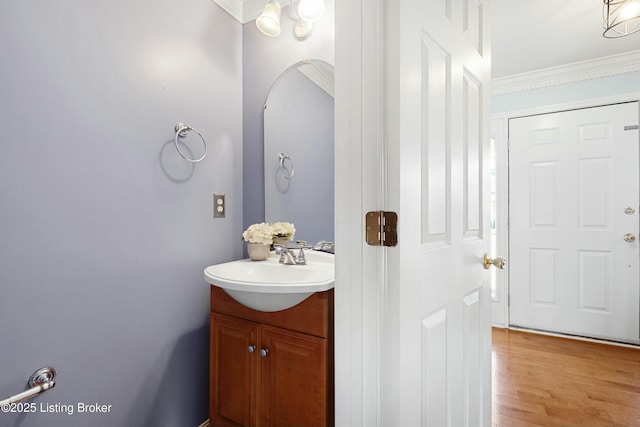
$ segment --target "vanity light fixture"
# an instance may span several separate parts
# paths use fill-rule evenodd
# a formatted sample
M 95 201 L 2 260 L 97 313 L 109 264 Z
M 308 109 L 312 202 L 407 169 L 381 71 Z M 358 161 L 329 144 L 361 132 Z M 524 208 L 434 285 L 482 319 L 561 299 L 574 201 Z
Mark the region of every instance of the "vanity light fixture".
M 270 1 L 265 7 L 261 15 L 256 20 L 257 28 L 264 34 L 271 37 L 275 37 L 279 35 L 281 31 L 280 23 L 281 7 L 277 1 Z
M 300 18 L 306 21 L 314 22 L 318 20 L 323 16 L 325 9 L 325 5 L 323 0 L 300 0 L 298 6 L 298 14 Z
M 290 7 L 290 14 L 295 22 L 293 29 L 294 36 L 299 40 L 306 40 L 313 33 L 315 22 L 322 18 L 325 10 L 324 0 L 297 0 L 292 0 Z M 272 1 L 266 5 L 262 13 L 256 20 L 256 24 L 259 30 L 266 35 L 274 37 L 280 34 L 280 17 L 281 5 L 276 1 Z M 296 1 L 299 3 L 294 5 Z
M 606 38 L 617 38 L 629 35 L 634 33 L 640 31 L 640 0 L 604 0 L 603 12 L 604 24 L 603 23 L 604 31 L 603 36 Z

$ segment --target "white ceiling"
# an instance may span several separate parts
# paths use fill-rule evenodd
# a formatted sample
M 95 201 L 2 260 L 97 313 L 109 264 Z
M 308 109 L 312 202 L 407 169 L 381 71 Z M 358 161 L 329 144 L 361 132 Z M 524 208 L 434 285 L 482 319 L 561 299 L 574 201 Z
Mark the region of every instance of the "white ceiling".
M 602 0 L 492 0 L 492 76 L 496 78 L 583 61 L 640 49 L 640 33 L 616 39 L 607 39 L 603 37 Z
M 617 39 L 605 39 L 602 35 L 602 0 L 491 0 L 492 18 L 492 77 L 497 78 L 609 56 L 631 51 L 640 51 L 640 32 L 629 36 Z M 241 22 L 246 23 L 256 18 L 268 0 L 212 0 Z M 289 5 L 290 0 L 279 0 L 283 6 Z

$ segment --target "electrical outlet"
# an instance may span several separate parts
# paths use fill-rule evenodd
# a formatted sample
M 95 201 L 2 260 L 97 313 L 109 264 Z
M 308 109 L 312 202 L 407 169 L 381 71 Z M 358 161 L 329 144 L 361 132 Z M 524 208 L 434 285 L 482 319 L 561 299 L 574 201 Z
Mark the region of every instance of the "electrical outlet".
M 214 192 L 213 199 L 213 217 L 216 218 L 224 218 L 226 209 L 225 202 L 225 195 L 223 194 L 215 194 Z

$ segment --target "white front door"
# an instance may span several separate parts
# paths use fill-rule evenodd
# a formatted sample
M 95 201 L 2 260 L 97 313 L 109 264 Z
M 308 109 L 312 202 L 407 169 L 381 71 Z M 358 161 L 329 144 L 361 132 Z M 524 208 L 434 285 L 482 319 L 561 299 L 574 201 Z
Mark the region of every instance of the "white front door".
M 488 7 L 486 2 L 474 0 L 404 0 L 388 3 L 386 40 L 387 44 L 385 118 L 387 129 L 385 144 L 387 209 L 399 213 L 398 247 L 386 249 L 386 287 L 383 372 L 384 426 L 462 426 L 491 425 L 490 378 L 491 332 L 489 274 L 483 267 L 482 259 L 489 246 L 488 181 L 486 166 L 489 139 L 490 77 Z
M 638 124 L 638 101 L 605 106 L 509 119 L 510 224 L 510 324 L 518 326 L 630 342 L 639 342 L 640 311 L 638 234 L 639 230 L 639 158 L 637 129 L 625 130 L 625 126 Z

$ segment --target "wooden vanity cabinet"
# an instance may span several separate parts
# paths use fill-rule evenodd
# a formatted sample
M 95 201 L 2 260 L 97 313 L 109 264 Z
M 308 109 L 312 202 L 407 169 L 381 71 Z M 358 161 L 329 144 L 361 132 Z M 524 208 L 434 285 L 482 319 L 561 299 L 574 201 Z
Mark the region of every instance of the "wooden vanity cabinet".
M 218 287 L 211 287 L 210 369 L 210 425 L 215 426 L 277 427 L 296 426 L 333 426 L 334 421 L 333 340 L 333 290 L 315 294 L 296 306 L 286 310 L 270 313 L 255 311 L 239 304 Z

